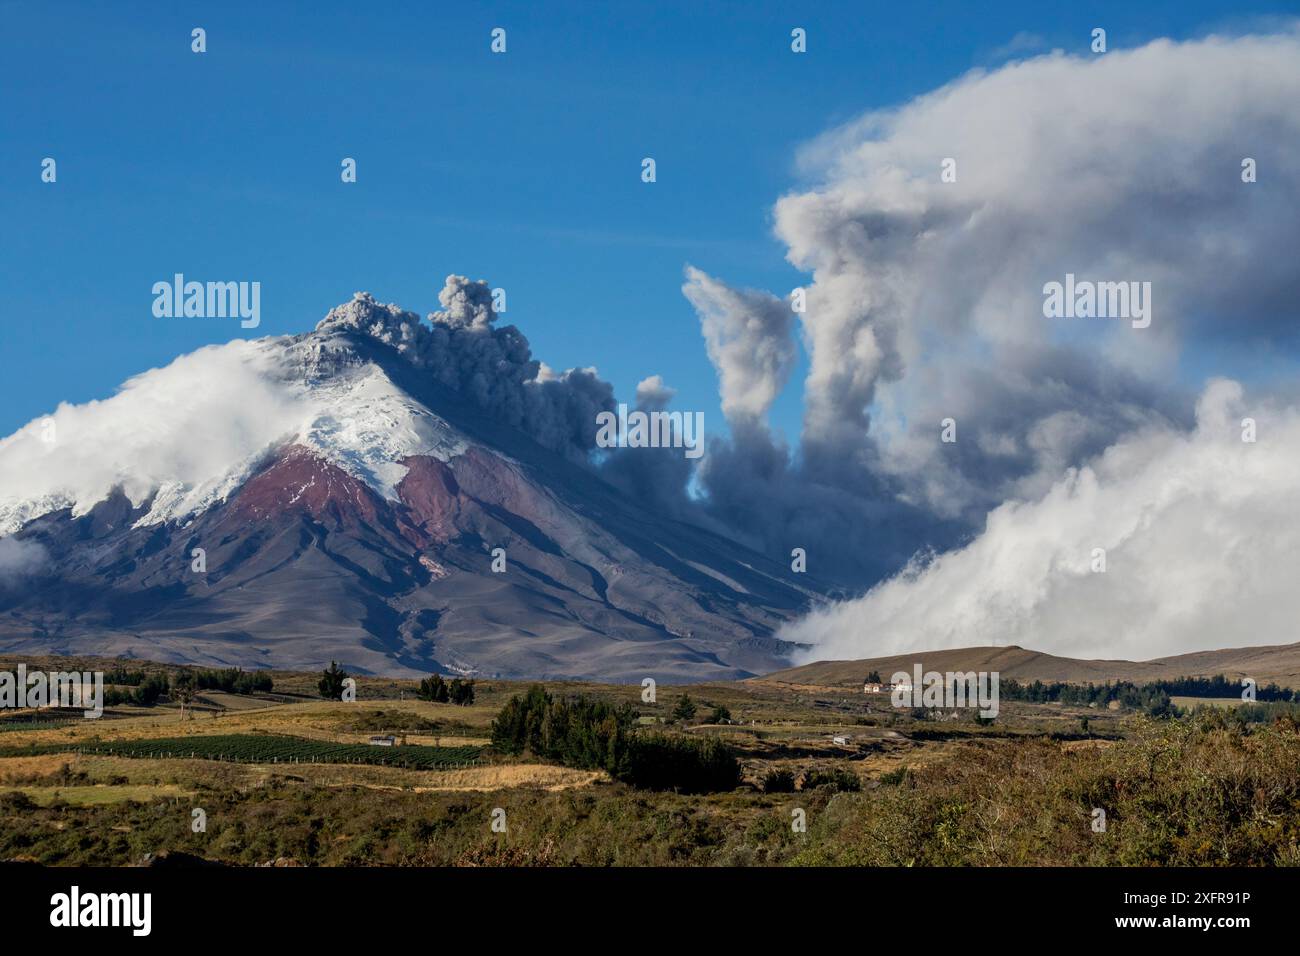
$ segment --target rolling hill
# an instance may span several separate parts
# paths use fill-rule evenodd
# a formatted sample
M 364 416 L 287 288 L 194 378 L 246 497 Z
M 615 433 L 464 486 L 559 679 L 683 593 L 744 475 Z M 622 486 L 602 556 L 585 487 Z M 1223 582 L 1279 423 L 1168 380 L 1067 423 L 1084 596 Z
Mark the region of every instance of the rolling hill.
M 916 662 L 928 671 L 998 671 L 1002 678 L 1025 682 L 1037 680 L 1081 683 L 1125 680 L 1137 683 L 1156 680 L 1222 674 L 1230 678 L 1251 677 L 1261 684 L 1274 683 L 1285 686 L 1300 687 L 1300 643 L 1286 645 L 1234 648 L 1198 652 L 1144 661 L 1070 659 L 1015 646 L 992 646 L 924 652 L 861 660 L 816 662 L 768 674 L 755 680 L 816 686 L 843 687 L 861 684 L 867 674 L 874 670 L 887 680 L 894 671 L 911 671 Z

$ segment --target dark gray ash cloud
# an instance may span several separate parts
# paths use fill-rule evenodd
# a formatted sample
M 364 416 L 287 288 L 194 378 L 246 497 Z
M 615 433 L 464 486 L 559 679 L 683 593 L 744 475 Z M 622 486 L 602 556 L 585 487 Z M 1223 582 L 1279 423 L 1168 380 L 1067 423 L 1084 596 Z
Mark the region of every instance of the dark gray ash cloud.
M 377 302 L 369 293 L 357 293 L 351 301 L 335 308 L 317 325 L 317 331 L 346 330 L 362 332 L 390 345 L 440 383 L 463 394 L 486 413 L 527 433 L 543 446 L 581 460 L 595 447 L 597 413 L 614 407 L 613 388 L 591 369 L 571 369 L 557 373 L 533 358 L 527 338 L 513 325 L 498 327 L 488 283 L 451 274 L 438 296 L 443 309 L 429 314 L 426 324 L 417 314 Z

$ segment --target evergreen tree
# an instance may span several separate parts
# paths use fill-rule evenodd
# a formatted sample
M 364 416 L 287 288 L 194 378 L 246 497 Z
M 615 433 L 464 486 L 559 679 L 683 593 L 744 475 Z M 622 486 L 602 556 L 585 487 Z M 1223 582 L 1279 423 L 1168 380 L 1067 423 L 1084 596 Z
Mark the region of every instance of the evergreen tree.
M 166 675 L 155 673 L 147 676 L 140 684 L 134 694 L 134 703 L 143 706 L 153 706 L 168 689 L 168 681 Z
M 682 693 L 676 700 L 672 713 L 672 717 L 677 720 L 686 721 L 693 719 L 695 717 L 697 710 L 696 706 L 686 693 Z
M 448 694 L 450 703 L 461 706 L 469 706 L 474 702 L 475 696 L 473 680 L 463 680 L 455 677 L 448 688 Z
M 341 700 L 344 686 L 343 682 L 350 675 L 332 660 L 329 668 L 322 672 L 322 677 L 318 684 L 319 693 L 323 698 L 331 700 Z
M 420 699 L 433 702 L 445 703 L 449 701 L 450 692 L 447 684 L 441 675 L 435 674 L 429 678 L 422 680 L 417 695 Z

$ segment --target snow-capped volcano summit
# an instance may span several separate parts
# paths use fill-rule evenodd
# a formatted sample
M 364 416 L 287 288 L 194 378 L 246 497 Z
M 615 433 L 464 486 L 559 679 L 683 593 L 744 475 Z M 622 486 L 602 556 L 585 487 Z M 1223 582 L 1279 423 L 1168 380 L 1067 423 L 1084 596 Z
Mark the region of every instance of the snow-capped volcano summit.
M 437 382 L 459 391 L 461 366 L 485 383 L 502 379 L 520 395 L 545 390 L 546 381 L 537 379 L 540 363 L 529 360 L 527 342 L 513 329 L 494 329 L 486 287 L 452 275 L 441 297 L 451 308 L 430 316 L 431 325 L 424 325 L 416 314 L 378 303 L 365 292 L 331 311 L 312 333 L 298 337 L 243 340 L 207 347 L 129 380 L 113 398 L 83 406 L 66 406 L 0 442 L 0 534 L 12 533 L 33 517 L 68 506 L 79 517 L 119 486 L 135 506 L 150 498 L 153 507 L 139 520 L 142 525 L 186 518 L 228 497 L 277 447 L 301 444 L 391 499 L 405 469 L 398 462 L 411 455 L 433 455 L 443 460 L 465 449 L 448 424 L 393 383 L 382 362 L 358 354 L 353 341 L 362 336 L 392 347 L 400 363 L 432 371 Z M 544 395 L 526 402 L 532 421 L 545 414 Z M 481 386 L 471 398 L 492 394 Z
M 335 658 L 363 672 L 445 671 L 508 676 L 678 679 L 739 676 L 777 665 L 787 649 L 770 635 L 811 596 L 783 564 L 695 527 L 666 521 L 611 487 L 587 464 L 598 412 L 614 406 L 612 389 L 589 369 L 555 373 L 532 358 L 527 341 L 515 327 L 496 327 L 487 285 L 452 276 L 428 321 L 362 294 L 333 310 L 308 334 L 210 346 L 128 380 L 111 399 L 60 408 L 0 442 L 0 541 L 23 560 L 0 563 L 0 648 L 23 653 L 109 653 L 227 665 L 315 667 Z

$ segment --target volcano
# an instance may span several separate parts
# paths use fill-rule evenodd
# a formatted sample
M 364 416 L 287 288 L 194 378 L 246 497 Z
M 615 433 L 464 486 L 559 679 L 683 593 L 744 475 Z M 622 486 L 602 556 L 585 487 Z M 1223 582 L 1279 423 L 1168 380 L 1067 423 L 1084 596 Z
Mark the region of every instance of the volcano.
M 557 375 L 533 360 L 518 330 L 493 328 L 484 285 L 451 277 L 431 324 L 362 293 L 334 310 L 311 333 L 210 346 L 130 380 L 115 396 L 90 406 L 63 406 L 41 426 L 37 422 L 0 443 L 0 544 L 28 558 L 0 576 L 0 649 L 11 653 L 119 655 L 206 665 L 316 669 L 335 659 L 357 673 L 405 676 L 432 671 L 478 677 L 685 681 L 740 678 L 781 667 L 793 648 L 772 635 L 822 592 L 778 555 L 761 555 L 713 531 L 667 517 L 604 479 L 588 454 L 597 409 L 613 407 L 588 372 Z

